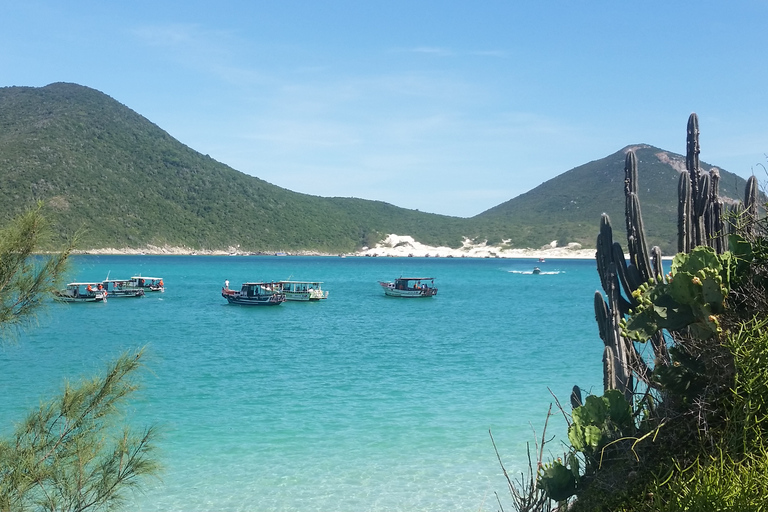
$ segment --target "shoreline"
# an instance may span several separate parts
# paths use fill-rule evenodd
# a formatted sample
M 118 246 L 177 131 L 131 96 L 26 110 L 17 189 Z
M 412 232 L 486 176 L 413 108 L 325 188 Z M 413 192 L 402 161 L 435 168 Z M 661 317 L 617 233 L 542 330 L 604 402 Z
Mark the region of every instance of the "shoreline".
M 545 259 L 595 259 L 595 249 L 585 249 L 579 244 L 572 243 L 565 247 L 558 247 L 555 242 L 538 249 L 530 248 L 510 248 L 503 246 L 493 246 L 485 244 L 474 244 L 465 239 L 461 248 L 437 247 L 422 244 L 411 237 L 391 234 L 374 247 L 370 248 L 365 247 L 359 251 L 347 253 L 324 253 L 315 251 L 267 252 L 263 251 L 257 252 L 241 251 L 236 245 L 223 250 L 202 250 L 185 247 L 148 245 L 143 248 L 111 248 L 74 250 L 71 254 L 96 255 L 161 255 L 192 256 L 196 255 L 209 256 L 255 256 L 259 255 L 286 256 L 368 257 L 469 258 Z

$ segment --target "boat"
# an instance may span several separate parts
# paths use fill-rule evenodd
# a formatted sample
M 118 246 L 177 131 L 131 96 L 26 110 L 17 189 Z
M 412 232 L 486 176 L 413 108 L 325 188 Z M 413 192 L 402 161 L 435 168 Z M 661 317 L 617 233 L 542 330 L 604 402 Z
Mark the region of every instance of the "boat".
M 434 277 L 401 277 L 392 282 L 379 282 L 387 296 L 408 298 L 431 297 L 437 294 L 437 289 L 434 285 Z
M 142 297 L 146 294 L 144 288 L 134 285 L 132 280 L 126 279 L 107 279 L 102 282 L 103 287 L 107 292 L 109 296 L 114 298 L 119 297 Z
M 532 274 L 540 274 L 541 272 L 540 268 L 538 267 L 534 267 Z
M 142 288 L 146 292 L 164 292 L 164 283 L 161 277 L 134 276 L 130 278 L 130 283 L 132 286 Z
M 243 283 L 240 291 L 230 289 L 227 281 L 220 294 L 231 304 L 261 306 L 271 306 L 278 305 L 285 301 L 286 297 L 279 283 L 273 282 L 249 282 Z
M 73 282 L 68 284 L 64 290 L 54 291 L 54 298 L 59 301 L 66 302 L 106 302 L 108 294 L 101 283 L 93 282 Z
M 328 291 L 323 291 L 321 286 L 323 282 L 295 281 L 285 280 L 278 283 L 281 287 L 283 293 L 287 301 L 317 301 L 323 299 L 327 299 L 328 295 Z

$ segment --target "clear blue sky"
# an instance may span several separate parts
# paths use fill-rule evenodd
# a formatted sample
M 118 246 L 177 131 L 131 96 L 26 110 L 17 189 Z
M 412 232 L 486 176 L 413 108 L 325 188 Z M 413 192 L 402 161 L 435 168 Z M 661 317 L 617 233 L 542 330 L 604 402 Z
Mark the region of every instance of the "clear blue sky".
M 238 170 L 295 191 L 324 196 L 360 197 L 446 215 L 472 216 L 520 194 L 576 166 L 606 156 L 630 144 L 645 143 L 684 154 L 687 115 L 698 112 L 701 130 L 702 160 L 743 176 L 768 177 L 760 165 L 768 165 L 768 1 L 546 1 L 488 0 L 479 2 L 399 0 L 207 1 L 8 0 L 0 8 L 0 86 L 43 86 L 60 80 L 92 87 L 128 106 L 192 148 Z

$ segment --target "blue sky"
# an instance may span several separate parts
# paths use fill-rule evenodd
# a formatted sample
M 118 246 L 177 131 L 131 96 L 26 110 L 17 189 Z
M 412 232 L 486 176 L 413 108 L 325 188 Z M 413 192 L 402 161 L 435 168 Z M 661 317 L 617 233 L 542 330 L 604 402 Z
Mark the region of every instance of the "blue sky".
M 514 197 L 578 165 L 607 156 L 630 144 L 645 143 L 684 154 L 687 115 L 698 112 L 701 131 L 702 160 L 746 177 L 753 173 L 765 181 L 768 149 L 768 3 L 764 1 L 496 1 L 272 1 L 92 1 L 26 0 L 2 3 L 0 15 L 0 86 L 43 86 L 53 82 L 73 82 L 100 90 L 153 122 L 186 145 L 236 169 L 290 190 L 321 196 L 361 197 L 434 213 L 470 217 Z

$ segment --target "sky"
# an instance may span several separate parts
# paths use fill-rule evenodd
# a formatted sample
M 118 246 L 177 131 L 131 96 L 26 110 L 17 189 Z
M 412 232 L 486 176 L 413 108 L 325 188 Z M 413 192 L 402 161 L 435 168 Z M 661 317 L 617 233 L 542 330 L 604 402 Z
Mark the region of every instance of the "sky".
M 0 1 L 0 86 L 44 86 L 54 82 L 71 82 L 97 89 L 145 117 L 184 144 L 235 169 L 293 191 L 327 197 L 357 197 L 438 214 L 471 218 L 579 165 L 608 156 L 628 145 L 644 143 L 684 155 L 687 118 L 696 111 L 701 129 L 701 160 L 747 178 L 754 173 L 761 181 L 768 178 L 768 54 L 768 1 L 583 1 L 282 0 L 276 1 L 56 0 Z

